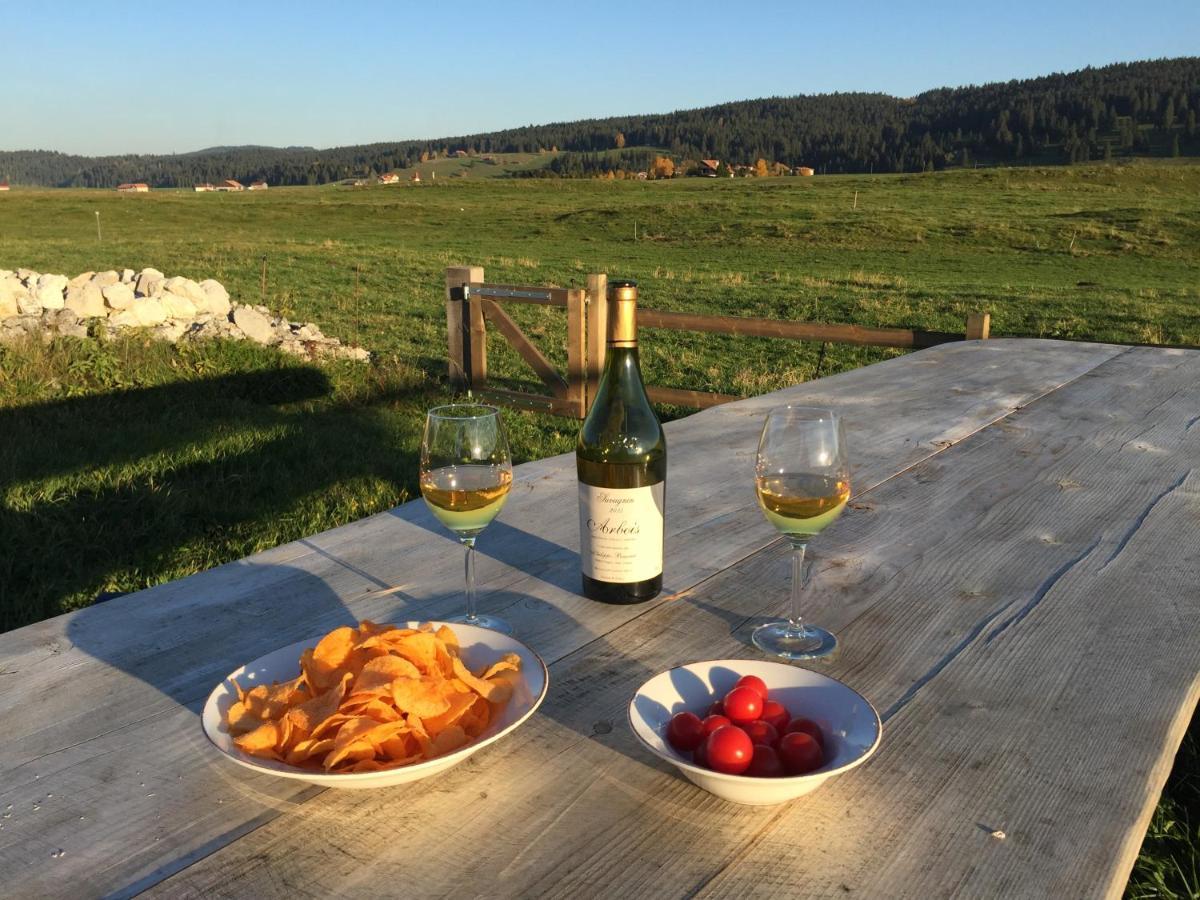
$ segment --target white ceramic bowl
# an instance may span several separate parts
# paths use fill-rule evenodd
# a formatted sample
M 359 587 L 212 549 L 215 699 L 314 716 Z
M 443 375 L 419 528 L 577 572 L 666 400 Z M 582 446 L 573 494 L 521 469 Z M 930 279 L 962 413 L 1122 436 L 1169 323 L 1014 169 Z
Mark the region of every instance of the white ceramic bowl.
M 677 767 L 694 784 L 724 799 L 748 805 L 775 805 L 809 793 L 831 778 L 861 764 L 874 753 L 881 739 L 881 722 L 876 710 L 864 697 L 834 678 L 788 664 L 758 660 L 729 659 L 694 663 L 673 668 L 649 679 L 635 694 L 627 711 L 633 732 L 650 751 Z M 750 674 L 761 677 L 768 687 L 770 697 L 786 706 L 793 717 L 802 716 L 815 720 L 825 734 L 827 760 L 821 768 L 803 775 L 777 778 L 765 778 L 723 774 L 698 766 L 671 747 L 666 740 L 667 725 L 674 714 L 689 710 L 701 716 L 711 703 L 729 691 L 740 677 Z
M 363 789 L 384 787 L 418 780 L 451 768 L 479 750 L 514 730 L 533 714 L 545 697 L 549 685 L 546 665 L 533 650 L 514 638 L 487 629 L 447 622 L 459 639 L 461 657 L 468 668 L 474 670 L 498 660 L 503 653 L 516 653 L 522 662 L 519 676 L 515 678 L 513 694 L 500 715 L 478 739 L 453 753 L 424 762 L 382 771 L 355 773 L 324 773 L 300 768 L 243 753 L 234 746 L 232 737 L 223 725 L 225 714 L 238 697 L 228 679 L 237 679 L 244 688 L 260 683 L 290 680 L 300 674 L 299 657 L 305 648 L 315 646 L 321 635 L 274 651 L 234 671 L 212 691 L 203 709 L 202 721 L 205 734 L 216 747 L 232 761 L 256 771 L 328 787 Z M 399 626 L 416 628 L 420 623 L 409 622 Z

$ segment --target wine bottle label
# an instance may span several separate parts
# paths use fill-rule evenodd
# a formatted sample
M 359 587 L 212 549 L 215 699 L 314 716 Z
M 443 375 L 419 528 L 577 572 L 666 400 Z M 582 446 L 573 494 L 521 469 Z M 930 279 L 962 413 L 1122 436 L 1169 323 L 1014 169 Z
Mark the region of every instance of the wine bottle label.
M 665 482 L 637 488 L 619 489 L 598 487 L 579 482 L 579 499 L 582 572 L 590 578 L 609 583 L 630 583 L 643 581 L 659 575 L 663 569 L 663 553 Z

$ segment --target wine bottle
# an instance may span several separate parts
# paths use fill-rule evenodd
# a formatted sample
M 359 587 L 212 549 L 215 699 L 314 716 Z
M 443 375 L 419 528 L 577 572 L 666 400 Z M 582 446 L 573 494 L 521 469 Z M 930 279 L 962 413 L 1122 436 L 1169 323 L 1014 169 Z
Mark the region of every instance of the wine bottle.
M 665 434 L 645 391 L 639 364 L 636 327 L 637 282 L 616 280 L 609 285 L 607 357 L 596 395 L 578 436 L 576 455 L 579 486 L 580 544 L 583 595 L 605 603 L 627 604 L 649 601 L 662 590 L 666 466 L 667 462 Z

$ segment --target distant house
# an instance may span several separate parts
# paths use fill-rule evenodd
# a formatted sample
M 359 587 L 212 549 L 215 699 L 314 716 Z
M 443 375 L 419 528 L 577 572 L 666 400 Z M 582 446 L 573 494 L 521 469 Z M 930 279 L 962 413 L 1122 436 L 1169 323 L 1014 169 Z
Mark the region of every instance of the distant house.
M 239 192 L 245 190 L 244 185 L 237 181 L 232 179 L 225 179 L 220 185 L 216 186 L 215 190 L 221 192 Z
M 116 190 L 120 192 L 149 192 L 150 188 L 148 184 L 144 183 L 122 183 L 117 186 Z
M 0 191 L 10 191 L 10 186 L 8 180 L 4 180 L 0 182 Z
M 195 184 L 194 187 L 194 192 L 211 192 L 215 190 L 214 186 L 211 183 Z
M 648 179 L 648 174 L 645 172 L 639 172 L 634 176 L 636 180 L 643 180 L 643 181 Z
M 457 158 L 466 158 L 469 156 L 468 151 L 462 149 L 454 151 L 454 156 Z
M 706 177 L 717 177 L 720 165 L 720 161 L 715 159 L 703 159 L 699 161 L 699 166 L 697 170 L 697 174 Z
M 804 166 L 796 166 L 793 173 L 798 176 L 809 177 L 814 176 L 814 171 L 812 168 Z
M 378 177 L 378 182 L 381 184 L 397 184 L 400 180 L 400 174 L 393 172 L 382 174 Z
M 267 182 L 259 180 L 254 182 L 249 186 L 248 190 L 254 191 L 259 190 L 267 190 L 268 186 Z
M 414 171 L 413 175 L 412 175 L 410 180 L 414 183 L 421 183 L 421 178 L 419 172 Z

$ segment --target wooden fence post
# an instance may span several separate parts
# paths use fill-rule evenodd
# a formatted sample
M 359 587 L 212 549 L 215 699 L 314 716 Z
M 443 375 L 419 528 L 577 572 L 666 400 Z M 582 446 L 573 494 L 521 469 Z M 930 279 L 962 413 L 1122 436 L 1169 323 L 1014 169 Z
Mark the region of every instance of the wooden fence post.
M 567 352 L 568 356 L 567 377 L 568 386 L 567 399 L 575 405 L 577 415 L 582 419 L 587 413 L 587 384 L 585 339 L 586 291 L 579 289 L 570 289 L 567 295 Z
M 469 387 L 474 390 L 486 388 L 488 375 L 486 332 L 486 323 L 483 307 L 483 298 L 472 294 L 469 298 L 469 370 L 468 377 Z M 483 278 L 482 269 L 479 269 L 479 279 L 475 283 L 481 282 Z
M 965 336 L 965 340 L 981 340 L 989 338 L 990 328 L 990 314 L 986 313 L 971 313 L 967 316 Z
M 447 267 L 445 276 L 448 352 L 448 373 L 450 385 L 454 390 L 461 390 L 471 385 L 471 337 L 470 332 L 471 320 L 469 302 L 462 295 L 462 288 L 473 282 L 482 282 L 484 278 L 484 268 L 476 266 Z
M 604 367 L 607 337 L 607 275 L 603 273 L 588 275 L 587 282 L 586 339 L 586 383 L 585 406 L 590 406 L 595 396 Z

